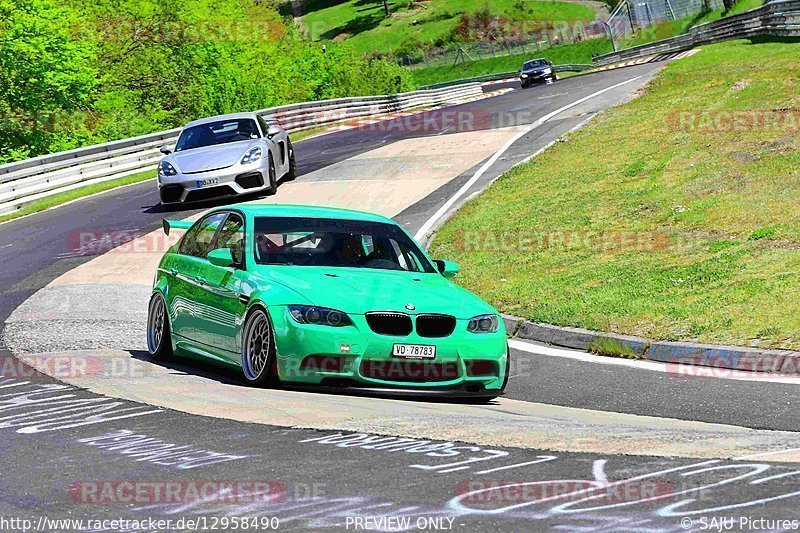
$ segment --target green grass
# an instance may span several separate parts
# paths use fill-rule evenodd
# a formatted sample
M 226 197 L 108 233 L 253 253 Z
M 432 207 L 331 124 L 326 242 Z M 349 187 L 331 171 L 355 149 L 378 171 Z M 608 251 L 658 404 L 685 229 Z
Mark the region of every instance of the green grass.
M 432 255 L 461 262 L 460 283 L 479 294 L 501 310 L 539 322 L 640 335 L 652 338 L 800 349 L 800 143 L 800 94 L 796 89 L 800 43 L 741 40 L 704 46 L 698 55 L 670 63 L 641 97 L 607 112 L 527 164 L 508 172 L 482 195 L 466 204 L 439 232 L 432 243 Z M 690 127 L 705 124 L 702 113 L 764 111 L 785 109 L 793 113 L 762 127 L 741 127 L 732 130 Z
M 24 206 L 20 209 L 12 213 L 0 215 L 0 223 L 27 215 L 39 212 L 43 210 L 100 192 L 122 186 L 155 178 L 155 169 L 143 172 L 134 174 L 118 179 L 96 184 L 89 185 L 61 193 L 35 201 Z
M 421 86 L 467 78 L 512 71 L 517 70 L 525 60 L 535 57 L 544 57 L 558 64 L 592 64 L 592 54 L 602 55 L 614 51 L 609 39 L 594 39 L 574 44 L 558 46 L 538 53 L 533 51 L 529 54 L 519 54 L 485 59 L 467 63 L 423 68 L 412 71 L 412 78 L 416 86 Z M 663 23 L 641 31 L 629 40 L 617 44 L 621 49 L 675 36 L 689 31 L 693 26 L 755 8 L 763 4 L 763 0 L 739 0 L 727 15 L 721 9 L 700 15 Z
M 592 9 L 582 5 L 563 2 L 536 0 L 457 0 L 435 0 L 421 1 L 397 0 L 391 3 L 392 15 L 386 19 L 382 1 L 349 0 L 344 2 L 313 0 L 306 4 L 307 14 L 300 19 L 314 40 L 343 40 L 359 51 L 367 52 L 396 50 L 404 41 L 413 40 L 428 43 L 445 40 L 455 27 L 461 13 L 475 13 L 488 6 L 493 13 L 515 20 L 534 21 L 590 21 L 596 17 Z M 523 11 L 514 5 L 521 3 L 524 7 Z
M 544 57 L 557 64 L 592 64 L 592 53 L 603 54 L 613 51 L 610 41 L 606 39 L 593 39 L 574 44 L 563 45 L 540 51 L 531 50 L 530 54 L 512 55 L 475 61 L 467 63 L 460 63 L 454 66 L 442 66 L 416 69 L 412 73 L 412 78 L 415 85 L 420 86 L 478 76 L 519 70 L 524 61 L 537 57 Z

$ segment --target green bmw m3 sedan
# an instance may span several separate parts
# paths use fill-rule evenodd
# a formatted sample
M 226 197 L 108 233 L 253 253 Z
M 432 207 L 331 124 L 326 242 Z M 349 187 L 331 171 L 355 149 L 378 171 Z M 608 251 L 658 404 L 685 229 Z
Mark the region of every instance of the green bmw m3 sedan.
M 240 369 L 248 383 L 264 387 L 280 383 L 353 388 L 392 393 L 491 398 L 501 395 L 508 379 L 509 360 L 505 328 L 499 314 L 487 303 L 451 281 L 459 267 L 450 261 L 432 260 L 404 229 L 388 218 L 363 212 L 307 206 L 243 204 L 214 209 L 195 222 L 164 220 L 164 230 L 185 229 L 185 234 L 163 257 L 157 270 L 149 306 L 147 336 L 148 350 L 155 359 L 176 355 L 202 358 Z

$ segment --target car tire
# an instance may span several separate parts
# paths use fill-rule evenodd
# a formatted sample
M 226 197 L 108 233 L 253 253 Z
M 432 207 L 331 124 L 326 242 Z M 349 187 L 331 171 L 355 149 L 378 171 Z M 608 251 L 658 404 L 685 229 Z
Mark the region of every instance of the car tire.
M 296 162 L 294 148 L 291 141 L 287 141 L 287 144 L 289 156 L 289 169 L 287 173 L 284 178 L 287 181 L 293 181 L 296 177 Z
M 147 342 L 149 354 L 153 360 L 165 360 L 170 358 L 173 354 L 171 334 L 169 323 L 169 319 L 164 298 L 160 292 L 156 292 L 151 298 L 148 310 Z
M 242 342 L 242 368 L 244 377 L 248 384 L 259 387 L 266 387 L 273 386 L 279 383 L 277 372 L 277 362 L 273 328 L 267 312 L 263 307 L 255 307 L 248 315 L 243 329 Z
M 269 180 L 268 188 L 265 190 L 267 195 L 276 195 L 278 186 L 277 183 L 277 179 L 275 165 L 271 154 L 270 152 L 269 156 L 268 169 L 268 182 Z

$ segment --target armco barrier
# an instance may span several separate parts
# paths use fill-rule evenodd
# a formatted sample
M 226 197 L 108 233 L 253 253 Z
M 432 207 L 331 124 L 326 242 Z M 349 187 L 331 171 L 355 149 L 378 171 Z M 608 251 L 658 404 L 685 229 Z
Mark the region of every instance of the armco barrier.
M 760 36 L 800 37 L 800 0 L 773 0 L 758 8 L 693 27 L 689 32 L 672 38 L 662 40 L 600 56 L 595 59 L 595 64 L 600 66 L 656 54 L 677 52 L 698 46 L 727 40 Z
M 121 177 L 138 172 L 155 169 L 161 155 L 158 149 L 162 145 L 176 142 L 180 128 L 38 157 L 0 166 L 0 215 L 10 213 L 31 202 L 64 191 Z M 409 109 L 433 107 L 482 95 L 480 83 L 461 83 L 449 87 L 390 95 L 355 97 L 294 104 L 259 110 L 258 114 L 278 122 L 290 133 Z

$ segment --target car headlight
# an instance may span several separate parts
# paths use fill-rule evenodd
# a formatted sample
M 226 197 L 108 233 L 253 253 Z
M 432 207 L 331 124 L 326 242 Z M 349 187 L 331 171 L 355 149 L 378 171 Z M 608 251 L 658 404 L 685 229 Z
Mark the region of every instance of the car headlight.
M 243 157 L 241 161 L 242 164 L 247 164 L 259 160 L 262 156 L 262 149 L 259 147 L 254 147 L 249 150 L 246 153 Z
M 352 321 L 346 313 L 337 310 L 326 308 L 313 306 L 299 305 L 289 305 L 288 308 L 290 314 L 295 321 L 302 324 L 307 324 L 322 325 L 334 327 L 341 327 L 353 325 Z
M 497 315 L 491 314 L 479 315 L 470 319 L 467 326 L 467 331 L 474 333 L 493 333 L 498 330 L 499 322 Z
M 551 68 L 547 68 L 543 70 L 543 74 L 548 74 L 552 73 L 552 69 Z
M 162 177 L 167 176 L 173 176 L 177 174 L 176 170 L 169 162 L 165 161 L 161 161 L 159 165 L 158 175 Z
M 526 78 L 529 76 L 526 74 L 521 74 L 521 78 Z

